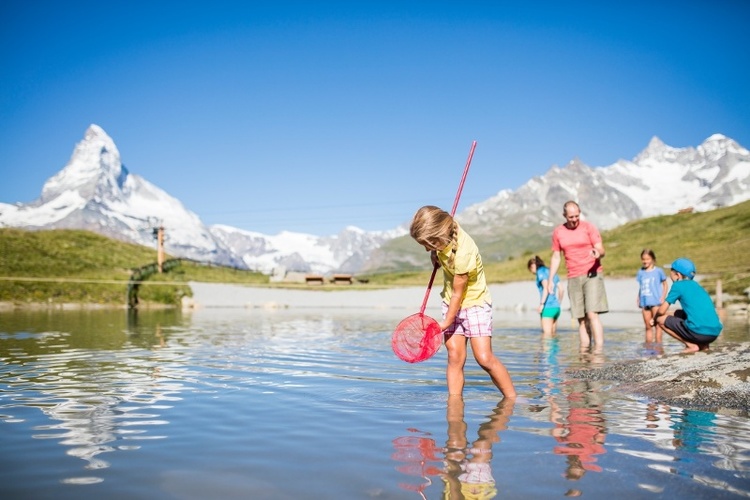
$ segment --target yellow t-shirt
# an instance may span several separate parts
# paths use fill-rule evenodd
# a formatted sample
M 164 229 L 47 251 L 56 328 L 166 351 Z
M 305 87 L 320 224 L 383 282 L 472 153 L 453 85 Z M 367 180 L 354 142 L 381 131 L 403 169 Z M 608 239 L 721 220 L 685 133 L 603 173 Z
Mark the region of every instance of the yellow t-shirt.
M 458 231 L 456 252 L 453 270 L 446 266 L 453 249 L 451 245 L 436 253 L 443 269 L 444 285 L 441 296 L 445 303 L 450 303 L 453 287 L 453 279 L 456 274 L 468 274 L 468 284 L 461 305 L 462 309 L 474 306 L 480 306 L 486 303 L 491 304 L 491 296 L 487 286 L 481 256 L 473 239 L 459 226 Z

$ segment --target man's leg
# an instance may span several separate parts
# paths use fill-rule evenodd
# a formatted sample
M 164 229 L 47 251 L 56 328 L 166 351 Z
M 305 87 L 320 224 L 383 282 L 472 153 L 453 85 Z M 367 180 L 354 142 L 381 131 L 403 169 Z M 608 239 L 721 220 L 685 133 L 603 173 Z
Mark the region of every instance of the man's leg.
M 598 347 L 602 347 L 604 342 L 603 335 L 603 327 L 600 320 L 599 314 L 595 312 L 588 312 L 587 316 L 589 323 L 594 344 Z

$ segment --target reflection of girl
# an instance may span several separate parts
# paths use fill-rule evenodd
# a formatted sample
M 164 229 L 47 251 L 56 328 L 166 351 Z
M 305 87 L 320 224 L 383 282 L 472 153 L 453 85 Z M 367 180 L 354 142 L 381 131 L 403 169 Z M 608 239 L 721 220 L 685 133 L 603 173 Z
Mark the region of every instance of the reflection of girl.
M 498 432 L 506 429 L 509 419 L 513 412 L 514 400 L 506 398 L 500 401 L 487 421 L 479 426 L 477 439 L 469 446 L 466 434 L 467 426 L 464 420 L 464 402 L 461 396 L 449 396 L 447 410 L 448 435 L 445 453 L 445 473 L 443 477 L 445 484 L 443 499 L 472 498 L 490 499 L 496 497 L 497 491 L 491 468 L 492 444 L 500 440 Z
M 556 323 L 560 315 L 563 292 L 562 286 L 559 283 L 559 278 L 556 274 L 553 279 L 554 286 L 552 294 L 548 290 L 548 285 L 550 273 L 543 261 L 539 256 L 535 256 L 527 262 L 527 269 L 536 276 L 536 284 L 540 294 L 540 302 L 538 310 L 540 314 L 542 328 L 544 336 L 553 336 L 556 332 Z

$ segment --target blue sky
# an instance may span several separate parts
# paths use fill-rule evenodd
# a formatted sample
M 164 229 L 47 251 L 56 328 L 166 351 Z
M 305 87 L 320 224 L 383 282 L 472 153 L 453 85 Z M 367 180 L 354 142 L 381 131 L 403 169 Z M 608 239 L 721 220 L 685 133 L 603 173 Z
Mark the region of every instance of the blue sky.
M 459 209 L 488 198 L 502 189 L 517 189 L 532 177 L 577 157 L 590 166 L 604 166 L 636 156 L 655 135 L 673 147 L 697 146 L 713 133 L 722 133 L 750 148 L 750 1 L 678 2 L 496 2 L 391 1 L 312 2 L 8 1 L 0 5 L 0 202 L 30 202 L 39 196 L 43 183 L 63 167 L 90 123 L 97 123 L 114 139 L 126 167 L 179 199 L 207 224 L 221 223 L 268 234 L 286 230 L 328 235 L 352 224 L 367 230 L 390 229 L 410 219 L 417 207 L 428 203 L 450 208 L 473 139 L 478 143 Z

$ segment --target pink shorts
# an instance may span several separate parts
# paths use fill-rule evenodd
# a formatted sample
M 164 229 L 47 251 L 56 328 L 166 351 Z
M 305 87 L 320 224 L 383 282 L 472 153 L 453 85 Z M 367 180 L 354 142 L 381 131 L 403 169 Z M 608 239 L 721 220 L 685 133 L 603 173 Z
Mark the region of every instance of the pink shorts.
M 477 337 L 492 337 L 492 305 L 486 303 L 481 306 L 474 306 L 464 309 L 460 309 L 454 321 L 443 333 L 447 335 L 457 334 L 462 335 L 468 338 Z M 442 301 L 442 313 L 444 319 L 449 305 Z

